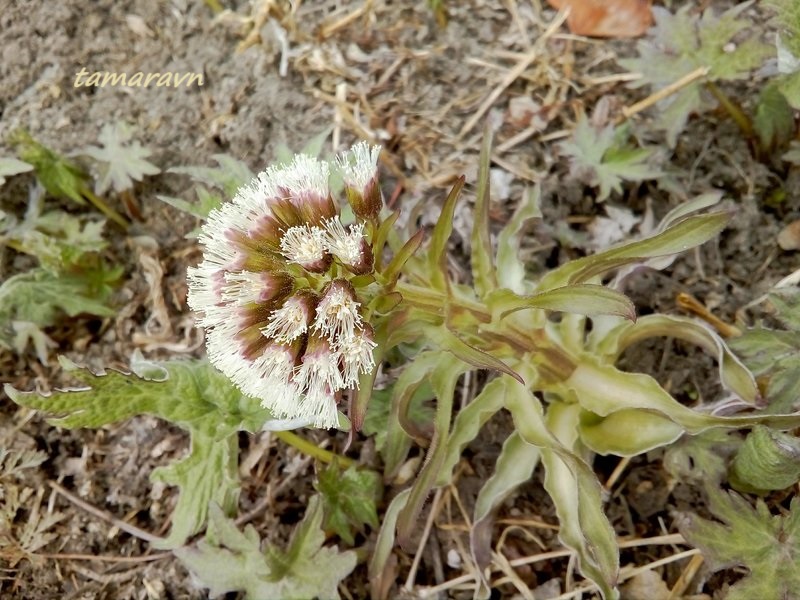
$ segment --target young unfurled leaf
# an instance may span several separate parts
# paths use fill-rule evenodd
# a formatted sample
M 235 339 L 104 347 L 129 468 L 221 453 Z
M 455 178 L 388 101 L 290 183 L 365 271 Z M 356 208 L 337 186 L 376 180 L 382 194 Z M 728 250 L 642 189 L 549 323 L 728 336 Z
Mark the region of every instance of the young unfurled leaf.
M 729 600 L 784 600 L 795 596 L 800 586 L 800 570 L 796 567 L 800 562 L 800 501 L 796 498 L 792 499 L 788 515 L 772 515 L 764 502 L 758 498 L 754 509 L 741 495 L 709 486 L 708 493 L 711 512 L 721 523 L 711 521 L 692 515 L 680 530 L 688 541 L 700 549 L 712 569 L 717 570 L 735 567 L 745 567 L 750 573 L 732 586 L 725 597 Z
M 209 596 L 216 597 L 231 592 L 242 591 L 248 600 L 280 599 L 285 600 L 304 600 L 315 598 L 330 600 L 340 598 L 337 586 L 355 567 L 357 559 L 353 551 L 341 552 L 332 547 L 323 547 L 325 537 L 321 527 L 323 516 L 322 503 L 317 495 L 310 500 L 304 519 L 296 528 L 286 552 L 269 545 L 262 553 L 258 532 L 249 524 L 242 534 L 218 506 L 212 505 L 209 511 L 209 528 L 205 539 L 199 542 L 196 547 L 187 546 L 174 550 L 176 555 L 205 587 L 209 588 Z
M 561 152 L 570 158 L 570 174 L 592 186 L 599 186 L 600 190 L 596 200 L 602 202 L 608 198 L 612 190 L 620 194 L 622 190 L 622 181 L 640 181 L 657 178 L 661 175 L 660 171 L 651 166 L 656 150 L 647 148 L 634 148 L 626 144 L 628 133 L 626 128 L 609 125 L 599 130 L 593 127 L 584 115 L 577 122 L 572 138 L 560 145 Z
M 103 147 L 93 146 L 88 146 L 82 149 L 81 153 L 97 161 L 99 176 L 95 184 L 95 193 L 102 194 L 112 188 L 118 193 L 131 189 L 136 181 L 141 181 L 145 175 L 154 175 L 159 173 L 160 169 L 145 159 L 152 154 L 137 141 L 132 141 L 133 129 L 125 123 L 119 122 L 104 125 L 98 138 Z
M 13 158 L 0 158 L 0 187 L 6 182 L 6 177 L 30 171 L 34 169 L 33 165 Z
M 62 367 L 90 388 L 74 391 L 57 391 L 45 397 L 33 392 L 19 392 L 7 384 L 4 391 L 15 403 L 49 413 L 53 424 L 68 428 L 81 427 L 98 427 L 138 415 L 150 414 L 175 424 L 190 432 L 190 454 L 180 462 L 154 472 L 152 477 L 180 487 L 180 495 L 172 517 L 173 527 L 170 537 L 159 544 L 165 547 L 176 547 L 202 528 L 205 522 L 208 503 L 212 501 L 231 511 L 235 509 L 238 495 L 237 448 L 235 433 L 240 430 L 257 431 L 271 415 L 255 400 L 242 395 L 225 376 L 204 361 L 172 361 L 160 363 L 147 363 L 136 357 L 131 367 L 142 376 L 111 371 L 102 375 L 95 375 L 62 358 Z
M 774 431 L 762 426 L 756 426 L 747 436 L 732 463 L 730 471 L 730 481 L 732 486 L 739 491 L 761 494 L 766 494 L 771 491 L 786 489 L 800 481 L 800 438 L 780 431 Z
M 774 49 L 760 41 L 756 35 L 742 36 L 744 30 L 753 31 L 751 19 L 739 17 L 753 3 L 745 2 L 729 9 L 720 15 L 715 14 L 714 9 L 708 8 L 701 14 L 696 13 L 693 6 L 685 5 L 674 14 L 662 7 L 654 7 L 655 26 L 651 28 L 646 39 L 637 43 L 639 58 L 619 60 L 623 67 L 641 74 L 642 78 L 634 83 L 635 87 L 650 85 L 656 90 L 666 87 L 699 68 L 709 68 L 706 80 L 711 82 L 735 80 L 747 77 L 751 71 L 760 67 L 767 57 L 774 55 Z M 703 89 L 702 81 L 695 81 L 657 104 L 655 125 L 666 132 L 669 146 L 674 146 L 678 135 L 684 128 L 691 113 L 702 111 L 717 105 Z
M 365 524 L 374 529 L 379 526 L 376 504 L 382 497 L 383 485 L 381 476 L 377 472 L 351 467 L 343 472 L 338 465 L 333 464 L 319 473 L 318 482 L 315 487 L 321 495 L 324 509 L 324 529 L 333 531 L 346 542 L 352 546 L 354 542 L 353 532 L 363 532 Z

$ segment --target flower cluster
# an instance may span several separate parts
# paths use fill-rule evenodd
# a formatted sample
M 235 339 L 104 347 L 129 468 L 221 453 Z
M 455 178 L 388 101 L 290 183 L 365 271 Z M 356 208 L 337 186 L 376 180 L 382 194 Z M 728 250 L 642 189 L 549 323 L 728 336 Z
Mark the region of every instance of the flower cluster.
M 336 160 L 345 183 L 345 194 L 358 220 L 346 227 L 329 189 L 329 163 L 298 154 L 290 165 L 269 168 L 237 192 L 232 201 L 211 212 L 199 238 L 203 248 L 203 262 L 189 271 L 189 306 L 199 314 L 198 323 L 207 329 L 208 358 L 245 393 L 258 398 L 278 418 L 298 419 L 317 427 L 335 427 L 338 423 L 337 404 L 343 390 L 358 386 L 359 376 L 375 369 L 373 331 L 363 316 L 363 304 L 349 279 L 373 271 L 373 250 L 365 234 L 365 221 L 376 221 L 382 204 L 377 179 L 378 148 L 361 143 Z

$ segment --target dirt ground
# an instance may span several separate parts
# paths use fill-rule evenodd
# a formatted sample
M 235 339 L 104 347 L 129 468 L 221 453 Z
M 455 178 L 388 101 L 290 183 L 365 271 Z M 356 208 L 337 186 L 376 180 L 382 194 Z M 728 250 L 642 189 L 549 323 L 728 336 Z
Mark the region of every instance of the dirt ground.
M 571 132 L 578 115 L 600 107 L 613 117 L 648 93 L 630 88 L 614 57 L 635 55 L 635 40 L 594 40 L 569 34 L 564 26 L 544 35 L 556 13 L 542 2 L 475 0 L 447 3 L 448 19 L 444 27 L 425 2 L 379 0 L 364 2 L 223 0 L 220 15 L 200 0 L 79 1 L 0 0 L 0 156 L 13 155 L 6 136 L 21 126 L 46 145 L 66 154 L 96 141 L 102 125 L 122 120 L 135 126 L 137 139 L 154 154 L 148 159 L 161 168 L 213 164 L 212 155 L 222 153 L 246 162 L 255 173 L 269 164 L 281 144 L 297 150 L 321 131 L 332 131 L 325 151 L 339 151 L 359 138 L 382 144 L 383 189 L 392 206 L 418 212 L 417 226 L 430 226 L 450 183 L 462 172 L 474 184 L 483 127 L 487 120 L 495 130 L 491 218 L 499 230 L 529 185 L 542 184 L 544 220 L 530 231 L 525 253 L 534 273 L 590 251 L 587 224 L 606 213 L 593 199 L 596 191 L 573 178 L 555 146 Z M 41 491 L 41 509 L 64 514 L 38 559 L 0 568 L 0 598 L 83 599 L 205 598 L 180 563 L 55 492 L 53 481 L 85 503 L 158 535 L 168 531 L 172 489 L 150 483 L 150 471 L 186 451 L 187 438 L 179 429 L 145 416 L 98 430 L 61 430 L 0 395 L 0 445 L 44 450 L 51 458 L 27 475 L 23 485 Z M 675 294 L 690 292 L 725 321 L 758 316 L 738 311 L 796 268 L 797 258 L 776 246 L 776 234 L 800 213 L 799 173 L 753 161 L 737 127 L 717 111 L 693 119 L 666 163 L 688 197 L 713 188 L 722 190 L 736 218 L 719 239 L 681 258 L 667 271 L 637 274 L 627 290 L 641 315 L 656 311 L 676 314 Z M 116 234 L 108 255 L 126 269 L 115 319 L 69 319 L 48 334 L 59 344 L 47 364 L 0 349 L 0 380 L 20 389 L 49 389 L 68 383 L 54 356 L 62 354 L 93 368 L 126 366 L 135 348 L 154 358 L 203 355 L 202 338 L 186 305 L 185 269 L 200 260 L 195 241 L 184 238 L 197 221 L 156 199 L 157 193 L 192 198 L 188 178 L 164 172 L 136 185 L 133 202 L 140 216 L 127 236 Z M 303 513 L 302 499 L 313 493 L 314 464 L 266 434 L 241 437 L 243 486 L 240 510 L 265 538 L 282 544 Z M 699 492 L 668 477 L 656 452 L 630 462 L 611 488 L 608 512 L 619 536 L 644 537 L 673 533 L 680 511 L 705 511 Z M 624 367 L 652 373 L 682 401 L 718 394 L 713 361 L 690 348 L 667 340 L 628 351 Z M 536 477 L 506 501 L 498 521 L 507 535 L 503 549 L 508 560 L 559 550 L 553 508 Z M 443 504 L 416 575 L 415 586 L 436 586 L 467 572 L 447 557 L 469 545 L 458 504 L 452 496 Z M 511 427 L 510 418 L 497 416 L 466 451 L 456 489 L 467 515 Z M 89 71 L 202 73 L 204 85 L 187 88 L 73 87 L 80 69 Z M 539 600 L 559 597 L 573 574 L 567 554 L 516 569 Z M 650 210 L 658 218 L 684 199 L 652 183 L 628 184 L 607 202 L 641 215 Z M 464 267 L 469 256 L 470 186 L 455 220 L 454 256 Z M 20 176 L 0 189 L 0 207 L 6 211 L 23 211 L 32 177 Z M 623 549 L 622 564 L 642 565 L 675 552 L 667 545 Z M 707 575 L 694 597 L 719 597 L 738 574 Z M 352 598 L 368 598 L 366 567 L 360 564 L 341 588 Z M 0 257 L 0 279 L 26 268 L 24 261 L 7 250 Z M 317 443 L 341 450 L 346 436 L 307 431 Z M 764 200 L 786 178 L 789 197 L 777 208 L 766 206 Z M 619 459 L 600 458 L 595 465 L 603 482 L 613 475 Z M 399 587 L 405 580 L 414 556 L 397 550 Z M 659 572 L 670 587 L 687 564 L 671 563 Z M 730 86 L 737 99 L 753 96 L 752 81 Z M 358 441 L 350 455 L 373 456 L 369 442 Z M 455 587 L 437 597 L 469 598 L 473 593 Z M 513 597 L 514 587 L 505 584 L 494 597 Z M 766 19 L 753 7 L 753 20 L 759 28 Z M 153 280 L 152 257 L 162 270 Z M 153 303 L 155 285 L 164 301 Z M 387 487 L 386 499 L 400 490 Z M 261 503 L 268 488 L 272 502 Z

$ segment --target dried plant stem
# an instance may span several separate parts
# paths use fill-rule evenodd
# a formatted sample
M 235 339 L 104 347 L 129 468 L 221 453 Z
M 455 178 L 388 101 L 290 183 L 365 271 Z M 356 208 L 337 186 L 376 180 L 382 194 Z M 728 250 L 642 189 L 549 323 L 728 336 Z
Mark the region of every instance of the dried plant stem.
M 357 463 L 353 460 L 324 449 L 289 431 L 276 431 L 272 434 L 274 435 L 285 443 L 295 448 L 304 454 L 311 456 L 325 463 L 331 463 L 335 460 L 341 465 L 345 467 L 355 466 Z
M 47 559 L 56 560 L 76 560 L 121 563 L 133 563 L 150 562 L 163 559 L 168 558 L 173 556 L 171 552 L 161 552 L 163 553 L 139 556 L 100 556 L 84 554 L 66 553 L 56 553 L 54 554 L 40 553 L 35 554 L 35 556 Z
M 120 519 L 114 517 L 108 513 L 86 502 L 70 492 L 56 482 L 50 481 L 47 484 L 59 494 L 72 503 L 87 512 L 113 525 L 119 529 L 133 536 L 151 543 L 162 542 L 163 538 L 152 534 Z
M 669 85 L 657 91 L 641 101 L 622 109 L 623 120 L 627 119 L 660 101 L 676 93 L 697 80 L 706 76 L 710 69 L 707 67 L 700 67 Z

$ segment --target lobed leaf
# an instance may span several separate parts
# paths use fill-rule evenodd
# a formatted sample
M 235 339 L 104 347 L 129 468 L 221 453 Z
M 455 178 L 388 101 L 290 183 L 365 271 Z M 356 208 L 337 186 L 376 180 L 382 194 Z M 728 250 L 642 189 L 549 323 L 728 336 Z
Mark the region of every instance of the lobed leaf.
M 98 137 L 101 146 L 88 146 L 82 149 L 81 153 L 95 160 L 98 164 L 98 171 L 99 177 L 95 183 L 95 190 L 97 194 L 103 194 L 112 188 L 118 193 L 134 188 L 134 181 L 141 181 L 147 175 L 154 175 L 160 173 L 160 169 L 145 159 L 152 154 L 137 141 L 132 141 L 133 128 L 122 122 L 104 125 Z
M 612 123 L 601 129 L 593 128 L 586 116 L 582 115 L 578 120 L 570 140 L 563 142 L 559 145 L 561 153 L 570 158 L 570 175 L 600 189 L 595 201 L 602 202 L 607 199 L 612 191 L 622 193 L 622 181 L 641 181 L 659 177 L 663 173 L 650 165 L 656 153 L 654 148 L 633 148 L 624 143 L 628 131 L 626 127 L 615 127 Z
M 339 464 L 332 464 L 320 472 L 314 487 L 320 493 L 324 510 L 324 529 L 333 531 L 343 540 L 352 546 L 355 542 L 353 532 L 363 532 L 365 524 L 374 529 L 380 526 L 376 506 L 382 497 L 383 485 L 381 476 L 373 471 L 351 467 L 343 472 Z
M 321 526 L 323 515 L 322 506 L 318 495 L 310 499 L 303 521 L 297 526 L 286 552 L 268 545 L 262 553 L 258 532 L 249 524 L 243 533 L 238 530 L 234 522 L 226 517 L 220 508 L 212 504 L 209 511 L 209 529 L 205 539 L 200 541 L 196 547 L 186 546 L 176 549 L 174 553 L 209 591 L 210 596 L 215 597 L 228 593 L 242 591 L 249 600 L 283 599 L 288 600 L 305 600 L 309 598 L 339 599 L 338 584 L 356 567 L 356 554 L 351 551 L 341 553 L 335 548 L 323 546 L 325 539 Z
M 727 594 L 728 600 L 783 600 L 794 597 L 800 586 L 800 570 L 796 567 L 800 560 L 800 500 L 792 498 L 788 515 L 772 515 L 764 502 L 758 498 L 754 507 L 740 495 L 709 486 L 708 493 L 711 512 L 721 523 L 707 520 L 692 514 L 680 529 L 687 540 L 702 551 L 705 559 L 714 571 L 739 566 L 747 568 L 750 573 L 731 586 Z

